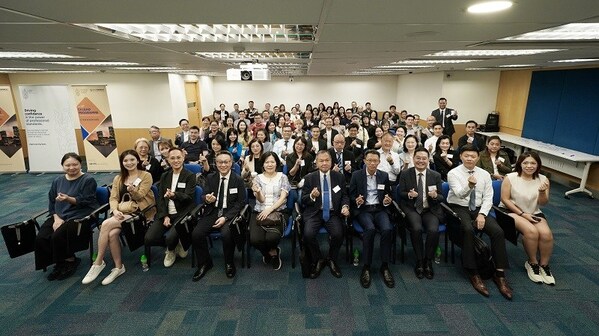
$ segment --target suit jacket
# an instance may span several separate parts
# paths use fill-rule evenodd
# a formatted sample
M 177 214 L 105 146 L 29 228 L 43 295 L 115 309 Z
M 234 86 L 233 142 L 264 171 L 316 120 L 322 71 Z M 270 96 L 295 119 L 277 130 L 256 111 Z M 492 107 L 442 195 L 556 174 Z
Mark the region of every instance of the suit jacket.
M 343 165 L 343 173 L 345 177 L 346 184 L 349 184 L 352 176 L 352 173 L 356 171 L 359 167 L 354 154 L 351 150 L 344 149 L 342 153 L 342 158 L 344 162 Z M 337 164 L 337 159 L 336 152 L 334 148 L 327 149 L 331 155 L 332 159 L 332 164 L 335 165 Z M 351 171 L 347 172 L 344 168 L 345 168 L 345 162 L 350 160 L 351 164 Z
M 175 190 L 170 190 L 175 193 L 174 202 L 178 215 L 184 214 L 190 211 L 194 208 L 195 204 L 194 195 L 195 197 L 196 178 L 195 174 L 183 168 L 180 173 Z M 162 175 L 158 189 L 158 198 L 156 201 L 157 209 L 157 213 L 156 217 L 161 220 L 168 215 L 168 202 L 169 200 L 163 197 L 166 192 L 166 190 L 171 188 L 173 174 L 173 170 L 169 170 Z
M 443 134 L 445 134 L 451 137 L 455 132 L 455 129 L 453 124 L 453 120 L 457 120 L 459 116 L 455 115 L 451 116 L 453 109 L 449 108 L 445 108 L 445 113 L 442 117 L 441 113 L 442 112 L 438 109 L 432 111 L 431 115 L 435 117 L 437 122 L 441 123 L 443 126 L 443 119 L 445 119 Z
M 359 208 L 355 203 L 355 199 L 362 194 L 366 202 L 367 192 L 367 175 L 366 168 L 353 172 L 351 179 L 349 191 L 350 199 L 353 200 L 352 204 L 352 215 L 358 215 L 361 211 L 361 207 Z M 377 193 L 378 202 L 382 207 L 385 195 L 388 195 L 392 197 L 392 193 L 388 173 L 377 169 L 376 173 Z
M 322 189 L 320 181 L 320 171 L 318 170 L 308 174 L 304 178 L 304 184 L 302 190 L 302 204 L 304 207 L 304 217 L 306 221 L 310 220 L 314 220 L 314 217 L 320 217 L 320 213 L 322 206 Z M 344 205 L 349 206 L 349 198 L 347 194 L 347 190 L 344 176 L 340 173 L 329 170 L 330 176 L 329 186 L 331 191 L 332 204 L 333 210 L 331 211 L 331 215 L 341 216 L 341 210 Z M 320 194 L 315 200 L 311 199 L 310 194 L 313 188 L 317 188 Z M 339 188 L 337 192 L 333 190 L 338 187 Z
M 360 167 L 363 158 L 362 157 L 365 150 L 364 143 L 361 139 L 357 138 L 352 138 L 348 136 L 348 137 L 345 138 L 346 143 L 345 145 L 345 149 L 351 150 L 354 154 L 354 156 L 359 163 L 358 167 Z M 351 147 L 351 143 L 355 140 L 357 144 L 357 146 L 353 147 Z
M 475 133 L 474 135 L 474 139 L 473 144 L 477 149 L 480 152 L 486 149 L 486 143 L 483 136 Z M 468 136 L 467 134 L 464 135 L 458 139 L 458 146 L 457 150 L 458 154 L 459 154 L 461 147 L 467 144 Z
M 326 127 L 325 129 L 321 129 L 321 133 L 320 134 L 319 139 L 325 140 L 326 143 L 330 142 L 331 144 L 333 143 L 333 139 L 338 133 L 338 131 L 333 128 L 332 130 L 331 128 L 331 139 L 327 139 L 325 138 L 326 132 Z
M 478 163 L 477 161 L 477 166 L 484 169 L 492 175 L 494 170 L 493 169 L 493 164 L 489 153 L 486 149 L 480 152 L 480 157 Z M 511 162 L 507 153 L 501 150 L 497 154 L 498 157 L 504 159 L 503 163 L 497 166 L 498 172 L 501 175 L 505 175 L 512 172 Z
M 442 179 L 439 173 L 430 169 L 426 169 L 426 195 L 430 211 L 441 220 L 443 220 L 443 211 L 440 204 L 445 200 L 441 192 Z M 416 169 L 413 167 L 403 171 L 400 175 L 399 185 L 400 191 L 400 207 L 406 214 L 409 212 L 416 212 L 415 201 L 416 203 L 416 198 L 410 200 L 407 193 L 412 189 L 417 190 L 417 184 Z M 437 190 L 437 199 L 434 199 L 428 196 L 428 186 L 436 186 Z
M 184 139 L 184 132 L 180 132 L 176 134 L 175 141 L 175 146 L 176 146 L 180 147 L 183 142 L 185 142 Z M 189 139 L 189 134 L 188 136 L 188 141 Z
M 314 147 L 312 143 L 312 138 L 308 138 L 310 139 L 307 139 L 307 150 L 314 156 L 319 151 L 313 151 Z M 326 140 L 319 138 L 318 141 L 319 146 L 319 150 L 328 149 L 327 146 Z
M 227 221 L 231 220 L 240 213 L 248 202 L 247 200 L 246 189 L 243 179 L 238 175 L 231 171 L 228 184 L 226 202 L 227 200 L 226 208 L 223 209 L 223 216 Z M 212 193 L 216 196 L 218 196 L 218 189 L 220 185 L 221 179 L 220 173 L 217 171 L 214 173 L 207 176 L 206 187 L 203 194 L 204 202 L 205 200 L 205 195 Z M 208 215 L 212 213 L 212 211 L 217 211 L 217 202 L 215 201 L 214 203 L 206 204 L 206 202 L 204 216 Z

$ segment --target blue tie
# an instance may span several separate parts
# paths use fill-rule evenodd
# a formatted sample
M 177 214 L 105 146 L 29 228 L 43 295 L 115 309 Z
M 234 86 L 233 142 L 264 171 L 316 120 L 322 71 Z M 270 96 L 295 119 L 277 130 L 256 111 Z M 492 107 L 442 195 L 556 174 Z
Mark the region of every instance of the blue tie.
M 330 199 L 329 201 L 330 195 L 329 186 L 327 180 L 326 173 L 323 177 L 323 208 L 322 217 L 325 222 L 328 222 L 330 218 Z
M 473 188 L 470 194 L 469 205 L 469 210 L 471 211 L 475 211 L 476 209 L 476 199 L 475 192 L 476 194 L 475 188 Z M 470 171 L 468 172 L 470 175 L 474 174 L 474 171 Z

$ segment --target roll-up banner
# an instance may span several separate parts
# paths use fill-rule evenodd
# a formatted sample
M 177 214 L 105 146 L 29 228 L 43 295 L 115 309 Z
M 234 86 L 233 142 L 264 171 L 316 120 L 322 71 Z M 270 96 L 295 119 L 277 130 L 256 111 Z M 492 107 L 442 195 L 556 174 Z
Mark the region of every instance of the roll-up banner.
M 76 122 L 72 107 L 72 102 L 68 86 L 56 85 L 51 86 L 37 85 L 20 85 L 19 89 L 21 97 L 27 140 L 30 172 L 62 172 L 61 159 L 64 154 L 70 152 L 78 152 L 75 133 Z
M 19 125 L 17 119 L 16 109 L 15 109 L 10 86 L 0 86 L 0 173 L 7 173 L 24 172 L 26 171 L 22 145 L 22 138 L 19 129 Z
M 116 145 L 115 134 L 106 90 L 106 86 L 74 85 L 72 91 L 75 98 L 77 110 L 83 137 L 83 143 L 89 172 L 110 171 L 118 171 L 120 169 Z

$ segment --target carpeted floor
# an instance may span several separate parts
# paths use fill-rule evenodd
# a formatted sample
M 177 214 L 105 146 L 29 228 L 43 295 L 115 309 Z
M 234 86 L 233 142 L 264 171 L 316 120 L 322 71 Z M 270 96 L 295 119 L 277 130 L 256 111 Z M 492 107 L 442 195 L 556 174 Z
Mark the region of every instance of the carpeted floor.
M 80 283 L 88 268 L 87 251 L 78 254 L 84 260 L 74 276 L 64 281 L 47 282 L 45 273 L 34 270 L 33 254 L 10 260 L 4 244 L 0 244 L 0 334 L 5 335 L 256 335 L 437 335 L 444 334 L 467 335 L 599 335 L 599 232 L 597 226 L 599 215 L 599 201 L 578 194 L 567 200 L 563 199 L 564 186 L 553 184 L 550 203 L 544 210 L 553 229 L 556 243 L 551 265 L 557 281 L 556 287 L 534 284 L 527 278 L 524 268 L 525 256 L 520 243 L 518 247 L 506 243 L 512 268 L 507 275 L 516 297 L 511 302 L 505 301 L 491 281 L 487 281 L 492 297 L 484 298 L 473 290 L 458 265 L 443 263 L 435 267 L 435 280 L 417 280 L 413 273 L 413 255 L 409 243 L 406 249 L 406 263 L 392 266 L 397 288 L 387 289 L 376 271 L 370 289 L 361 289 L 358 279 L 360 268 L 341 262 L 343 278 L 337 280 L 327 270 L 316 280 L 303 280 L 299 268 L 291 269 L 289 239 L 283 242 L 283 269 L 275 271 L 263 265 L 254 251 L 252 269 L 242 269 L 237 253 L 237 276 L 232 280 L 225 278 L 221 244 L 217 240 L 212 251 L 216 266 L 201 282 L 193 283 L 189 259 L 180 260 L 169 270 L 162 266 L 162 251 L 154 247 L 153 268 L 143 273 L 139 261 L 142 249 L 132 252 L 124 250 L 123 257 L 127 272 L 108 287 L 99 283 L 113 265 L 110 259 L 106 259 L 108 266 L 93 284 L 85 286 Z M 0 225 L 24 220 L 31 214 L 47 207 L 47 191 L 55 175 L 20 175 L 0 175 Z M 95 174 L 98 184 L 111 183 L 113 174 Z M 362 247 L 356 239 L 355 246 Z

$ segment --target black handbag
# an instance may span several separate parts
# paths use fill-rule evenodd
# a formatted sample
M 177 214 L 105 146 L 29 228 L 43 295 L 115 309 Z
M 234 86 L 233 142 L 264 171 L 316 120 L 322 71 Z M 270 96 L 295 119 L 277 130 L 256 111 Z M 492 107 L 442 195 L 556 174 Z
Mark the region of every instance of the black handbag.
M 97 220 L 93 218 L 86 218 L 82 219 L 68 220 L 62 225 L 66 225 L 67 235 L 67 249 L 70 253 L 74 253 L 80 251 L 86 250 L 90 247 L 91 229 L 91 221 Z
M 122 222 L 121 226 L 121 230 L 125 237 L 125 239 L 130 251 L 132 252 L 144 245 L 145 234 L 148 228 L 145 225 L 145 219 L 140 216 L 134 216 Z
M 474 236 L 474 251 L 477 268 L 478 272 L 482 279 L 490 279 L 493 275 L 495 271 L 495 265 L 490 248 L 482 238 L 482 232 L 478 233 L 480 234 Z
M 36 230 L 37 223 L 34 218 L 20 223 L 6 225 L 0 228 L 10 257 L 14 258 L 33 252 L 35 248 Z

